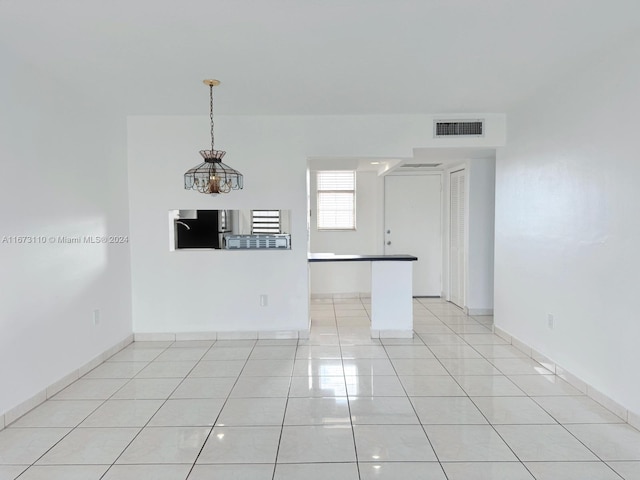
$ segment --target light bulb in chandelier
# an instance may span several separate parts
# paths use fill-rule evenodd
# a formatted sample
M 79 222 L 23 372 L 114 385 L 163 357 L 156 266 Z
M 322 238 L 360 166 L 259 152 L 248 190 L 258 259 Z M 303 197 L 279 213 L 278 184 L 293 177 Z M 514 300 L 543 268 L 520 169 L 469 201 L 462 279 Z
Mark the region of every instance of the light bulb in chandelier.
M 228 193 L 232 190 L 243 189 L 243 175 L 239 172 L 231 167 L 223 163 L 222 159 L 227 152 L 214 149 L 214 129 L 213 106 L 213 87 L 221 83 L 217 80 L 204 80 L 204 83 L 210 87 L 210 111 L 211 133 L 211 150 L 202 150 L 199 152 L 203 158 L 204 162 L 188 170 L 184 175 L 184 185 L 185 189 L 192 189 L 201 193 L 210 194 Z
M 220 178 L 211 175 L 209 184 L 208 193 L 212 194 L 227 193 L 231 191 L 231 189 L 227 181 L 221 183 Z

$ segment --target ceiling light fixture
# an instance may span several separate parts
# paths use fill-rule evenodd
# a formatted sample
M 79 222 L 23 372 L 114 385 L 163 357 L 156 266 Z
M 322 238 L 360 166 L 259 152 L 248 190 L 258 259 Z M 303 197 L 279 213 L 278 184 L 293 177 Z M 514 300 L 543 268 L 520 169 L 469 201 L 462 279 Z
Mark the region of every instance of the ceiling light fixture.
M 196 190 L 201 193 L 210 194 L 228 193 L 232 190 L 243 189 L 243 174 L 223 163 L 222 159 L 227 152 L 220 150 L 215 150 L 214 143 L 213 91 L 213 87 L 219 85 L 220 81 L 213 79 L 207 79 L 202 82 L 210 87 L 210 111 L 211 133 L 211 150 L 202 150 L 198 153 L 204 158 L 204 162 L 189 170 L 184 175 L 184 188 Z

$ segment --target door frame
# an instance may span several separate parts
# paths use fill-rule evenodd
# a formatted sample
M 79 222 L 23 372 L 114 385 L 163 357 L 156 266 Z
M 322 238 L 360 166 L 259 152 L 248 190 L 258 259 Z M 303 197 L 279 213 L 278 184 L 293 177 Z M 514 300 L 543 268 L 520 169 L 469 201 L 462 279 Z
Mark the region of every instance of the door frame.
M 442 292 L 441 297 L 447 301 L 451 301 L 451 267 L 450 234 L 451 196 L 450 179 L 452 173 L 463 170 L 465 171 L 465 192 L 464 205 L 465 209 L 463 246 L 464 250 L 464 275 L 463 282 L 464 288 L 463 311 L 467 312 L 468 272 L 468 253 L 469 231 L 469 170 L 467 162 L 462 162 L 451 166 L 444 170 L 443 181 L 443 260 L 442 270 L 443 272 Z

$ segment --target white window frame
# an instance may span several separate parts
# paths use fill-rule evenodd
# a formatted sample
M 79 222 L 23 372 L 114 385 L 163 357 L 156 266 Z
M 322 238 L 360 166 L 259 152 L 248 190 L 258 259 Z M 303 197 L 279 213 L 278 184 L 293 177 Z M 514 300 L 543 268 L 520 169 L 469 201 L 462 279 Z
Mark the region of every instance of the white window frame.
M 356 231 L 356 171 L 350 170 L 339 170 L 335 171 L 316 171 L 316 202 L 316 227 L 318 231 Z M 346 212 L 346 218 L 340 218 L 342 213 Z

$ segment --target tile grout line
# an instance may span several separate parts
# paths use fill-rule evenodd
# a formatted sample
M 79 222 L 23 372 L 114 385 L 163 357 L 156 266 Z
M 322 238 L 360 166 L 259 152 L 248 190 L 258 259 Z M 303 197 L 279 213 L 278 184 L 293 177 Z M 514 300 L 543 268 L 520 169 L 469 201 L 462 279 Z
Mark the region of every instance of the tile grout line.
M 388 352 L 385 345 L 382 345 L 385 351 L 395 373 L 396 378 L 397 378 L 416 417 L 418 421 L 418 423 L 426 438 L 440 468 L 446 479 L 448 479 L 448 476 L 445 471 L 443 467 L 439 457 L 427 432 L 424 425 L 422 423 L 413 403 L 410 396 L 401 380 L 396 368 L 388 354 Z
M 149 418 L 146 423 L 142 426 L 138 432 L 131 440 L 114 460 L 109 467 L 99 479 L 103 479 L 107 474 L 116 464 L 125 452 L 149 425 L 153 418 L 167 402 L 197 365 L 208 351 L 212 348 L 215 343 L 215 340 L 214 342 L 187 373 L 182 378 L 182 379 L 167 396 L 165 399 L 157 399 L 159 400 L 163 400 L 161 404 Z M 175 344 L 175 340 L 169 345 L 150 362 L 149 365 L 165 352 L 170 351 L 171 345 Z M 131 382 L 128 382 L 110 396 L 110 400 L 119 391 Z M 136 374 L 130 381 L 136 378 Z M 171 377 L 163 377 L 167 379 Z M 191 470 L 190 468 L 187 478 Z M 140 399 L 132 399 L 135 400 L 142 400 Z
M 280 434 L 278 438 L 278 442 L 277 446 L 273 465 L 272 480 L 276 479 L 275 478 L 282 439 L 284 433 L 285 421 L 288 407 L 292 384 L 294 376 L 295 365 L 299 346 L 299 339 L 296 343 L 296 347 L 294 351 L 293 360 L 292 370 L 289 379 L 289 384 L 287 392 L 283 414 L 282 422 L 280 428 Z
M 456 382 L 466 395 L 466 397 L 474 406 L 483 417 L 487 423 L 504 444 L 514 456 L 523 468 L 534 478 L 536 477 L 533 474 L 527 467 L 513 449 L 500 434 L 497 430 L 493 424 L 486 416 L 473 400 L 471 396 L 465 388 L 463 387 L 455 376 L 451 375 L 451 378 Z M 464 342 L 464 344 L 470 347 L 480 355 L 483 360 L 488 361 L 488 360 L 482 353 L 475 349 L 473 345 L 469 344 L 464 338 L 460 337 Z M 439 320 L 440 317 L 436 315 Z M 444 365 L 442 366 L 446 369 Z M 492 364 L 491 362 L 488 363 Z
M 347 405 L 349 416 L 349 423 L 351 428 L 352 438 L 354 448 L 355 464 L 359 480 L 361 480 L 362 476 L 360 470 L 360 466 L 358 458 L 358 450 L 355 435 L 355 430 L 352 417 L 351 406 L 350 398 L 348 390 L 348 386 L 346 380 L 346 374 L 344 366 L 344 360 L 342 347 L 343 347 L 340 336 L 340 331 L 337 324 L 337 314 L 335 314 L 335 302 L 334 304 L 334 312 L 336 320 L 336 326 L 338 333 L 338 344 L 339 348 L 342 371 L 342 380 L 344 384 L 345 388 L 345 392 L 347 401 Z M 363 302 L 360 300 L 361 304 Z
M 248 362 L 250 357 L 254 350 L 257 344 L 257 340 L 255 340 L 242 368 L 235 378 L 235 380 L 222 404 L 218 413 L 212 424 L 208 433 L 194 460 L 185 478 L 185 480 L 190 476 L 211 436 L 218 420 L 231 396 L 234 389 Z M 210 351 L 217 342 L 217 339 L 207 352 L 206 352 L 198 363 L 203 360 L 201 359 Z M 214 377 L 201 377 L 204 378 L 216 378 Z M 219 347 L 223 349 L 227 347 Z M 194 370 L 192 369 L 189 373 L 190 373 Z M 188 374 L 185 377 L 186 380 Z M 175 393 L 175 389 L 173 393 Z
M 519 387 L 503 372 L 499 369 L 498 369 L 505 378 L 506 378 L 524 393 L 523 397 L 532 400 L 537 405 L 541 407 L 543 411 L 549 415 L 556 422 L 555 426 L 560 426 L 591 453 L 597 458 L 599 462 L 604 464 L 613 472 L 617 475 L 620 476 L 616 471 L 601 458 L 571 432 L 567 428 L 564 424 L 560 422 L 545 409 L 540 405 L 526 392 Z M 467 394 L 467 397 L 483 416 L 488 423 L 504 443 L 511 451 L 518 460 L 521 465 L 535 478 L 534 474 L 530 470 L 525 463 L 516 453 L 506 440 L 502 436 L 495 426 L 478 407 L 471 396 Z M 470 346 L 480 354 L 482 358 L 489 362 L 490 364 L 495 366 L 491 360 L 487 358 L 471 344 L 467 344 Z M 459 383 L 457 379 L 452 375 L 451 375 L 457 383 Z M 512 424 L 519 426 L 524 424 Z M 525 424 L 528 425 L 538 425 L 536 424 Z M 539 424 L 543 426 L 548 424 Z M 507 396 L 499 396 L 503 398 Z M 492 335 L 496 335 L 494 332 Z M 540 462 L 545 462 L 544 460 Z
M 127 384 L 131 379 L 129 380 L 108 397 L 105 399 L 94 399 L 97 400 L 102 400 L 102 403 L 98 406 L 80 422 L 74 427 L 70 427 L 71 429 L 62 437 L 49 448 L 41 455 L 30 464 L 19 476 L 21 476 L 25 473 L 31 468 L 37 466 L 36 463 L 44 457 L 65 439 L 71 435 L 76 429 L 80 428 L 80 424 L 86 420 L 90 416 L 108 401 L 113 395 Z M 81 377 L 77 379 L 64 389 L 68 388 L 77 382 L 81 379 L 84 379 L 86 375 L 100 366 L 106 362 L 107 361 L 103 362 L 87 372 Z M 61 392 L 57 392 L 54 396 L 46 400 L 52 400 Z M 117 352 L 109 358 L 113 357 L 115 355 L 120 352 Z M 63 399 L 56 401 L 65 401 Z M 106 472 L 100 477 L 102 478 Z M 72 399 L 66 399 L 69 400 L 74 400 Z M 91 400 L 89 399 L 83 399 L 86 400 Z M 108 471 L 110 467 L 106 470 Z

